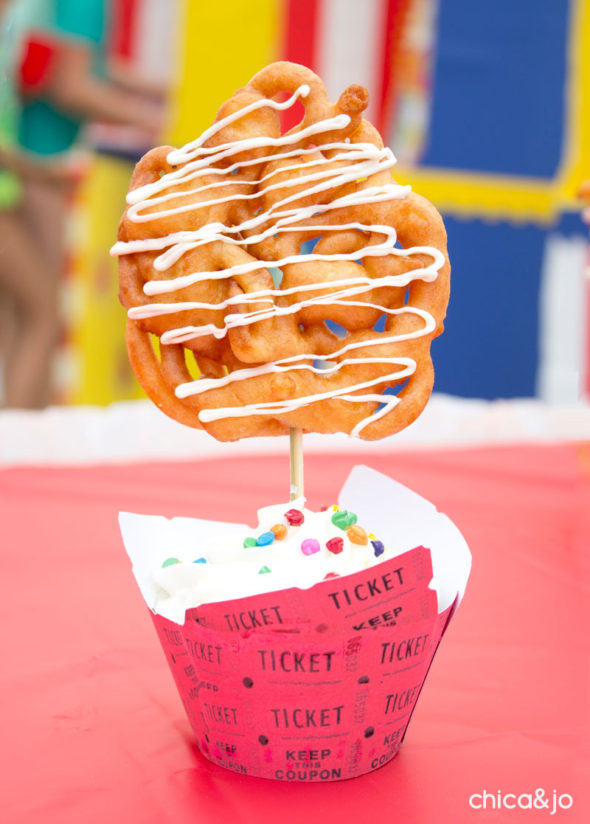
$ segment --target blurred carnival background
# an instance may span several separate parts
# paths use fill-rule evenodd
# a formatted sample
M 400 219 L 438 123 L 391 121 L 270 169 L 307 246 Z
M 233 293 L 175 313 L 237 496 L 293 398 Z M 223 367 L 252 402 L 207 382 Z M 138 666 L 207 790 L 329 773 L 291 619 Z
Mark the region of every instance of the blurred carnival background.
M 163 142 L 179 145 L 194 138 L 210 123 L 220 104 L 267 62 L 283 59 L 304 63 L 322 75 L 333 100 L 348 83 L 359 82 L 371 91 L 369 115 L 399 159 L 397 180 L 411 183 L 441 209 L 448 229 L 453 273 L 453 291 L 446 332 L 434 345 L 437 392 L 473 398 L 537 397 L 552 403 L 585 402 L 590 394 L 590 285 L 587 266 L 588 234 L 575 193 L 590 173 L 590 4 L 584 0 L 362 0 L 225 0 L 221 4 L 199 0 L 15 0 L 2 4 L 2 122 L 0 152 L 0 309 L 5 405 L 104 404 L 144 396 L 129 368 L 124 343 L 124 313 L 118 304 L 116 262 L 109 256 L 134 161 L 152 144 Z M 49 379 L 45 397 L 17 390 L 9 397 L 11 352 L 33 360 Z M 45 364 L 35 352 L 22 354 L 23 340 L 42 310 L 53 314 L 36 343 L 47 355 Z M 23 295 L 20 266 L 31 269 L 31 290 Z

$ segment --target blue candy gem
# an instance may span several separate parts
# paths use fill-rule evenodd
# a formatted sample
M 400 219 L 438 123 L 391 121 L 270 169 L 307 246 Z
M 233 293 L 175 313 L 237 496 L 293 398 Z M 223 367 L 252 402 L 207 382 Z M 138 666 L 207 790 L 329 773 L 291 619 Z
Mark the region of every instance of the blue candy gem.
M 380 541 L 374 539 L 371 543 L 373 547 L 375 557 L 382 555 L 385 549 L 384 544 Z
M 206 558 L 202 557 L 199 558 L 194 560 L 193 563 L 207 563 L 207 562 Z
M 275 539 L 274 533 L 269 531 L 261 534 L 257 539 L 258 546 L 266 546 L 271 544 Z

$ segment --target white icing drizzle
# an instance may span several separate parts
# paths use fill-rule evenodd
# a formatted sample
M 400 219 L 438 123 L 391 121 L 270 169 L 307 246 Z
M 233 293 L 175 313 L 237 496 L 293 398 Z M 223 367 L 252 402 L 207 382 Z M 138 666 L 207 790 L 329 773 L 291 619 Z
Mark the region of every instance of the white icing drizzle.
M 380 407 L 356 425 L 350 434 L 357 437 L 364 427 L 388 414 L 401 400 L 396 396 L 372 392 L 352 394 L 389 381 L 408 379 L 416 370 L 416 362 L 410 357 L 382 357 L 344 358 L 337 363 L 329 362 L 357 348 L 387 344 L 431 334 L 436 324 L 430 312 L 408 305 L 393 310 L 373 303 L 349 300 L 355 295 L 384 286 L 405 287 L 416 279 L 433 282 L 445 260 L 440 250 L 426 246 L 398 248 L 396 230 L 389 225 L 369 225 L 358 222 L 302 225 L 305 220 L 353 205 L 368 204 L 404 197 L 410 189 L 395 183 L 368 187 L 312 206 L 292 206 L 295 201 L 335 189 L 392 168 L 396 161 L 391 150 L 368 143 L 333 142 L 306 148 L 288 148 L 315 135 L 346 128 L 351 120 L 347 115 L 338 115 L 315 123 L 299 131 L 276 138 L 254 137 L 205 148 L 204 142 L 234 121 L 262 107 L 284 110 L 309 94 L 310 88 L 303 84 L 283 103 L 261 98 L 215 123 L 196 140 L 168 153 L 168 163 L 182 167 L 128 193 L 128 217 L 132 222 L 141 223 L 237 201 L 258 200 L 271 191 L 284 190 L 284 196 L 265 211 L 261 209 L 246 221 L 230 227 L 215 221 L 198 228 L 154 238 L 117 242 L 110 251 L 114 256 L 149 251 L 160 252 L 153 264 L 155 271 L 165 272 L 187 252 L 216 241 L 246 247 L 285 232 L 309 232 L 311 238 L 330 232 L 357 230 L 383 236 L 383 240 L 350 253 L 289 255 L 276 260 L 255 260 L 216 271 L 198 272 L 165 280 L 150 280 L 144 284 L 145 295 L 154 296 L 177 291 L 203 281 L 225 279 L 263 269 L 278 269 L 288 264 L 315 261 L 360 261 L 366 257 L 428 255 L 432 263 L 401 274 L 371 278 L 364 276 L 244 293 L 215 304 L 192 301 L 147 304 L 130 308 L 128 314 L 131 319 L 144 319 L 193 309 L 222 310 L 245 302 L 261 305 L 257 310 L 225 314 L 223 329 L 211 324 L 173 329 L 161 335 L 161 344 L 180 344 L 208 334 L 222 339 L 230 329 L 297 312 L 306 307 L 317 305 L 377 308 L 385 314 L 411 313 L 423 319 L 423 328 L 404 334 L 377 334 L 374 340 L 345 344 L 329 355 L 300 354 L 255 367 L 240 369 L 220 378 L 202 378 L 181 384 L 174 391 L 179 399 L 227 386 L 237 381 L 272 373 L 306 371 L 328 378 L 346 366 L 375 363 L 392 365 L 391 373 L 345 387 L 296 398 L 240 406 L 200 410 L 199 419 L 203 422 L 235 417 L 287 413 L 317 401 L 336 398 L 354 403 L 377 402 Z M 236 180 L 231 176 L 241 168 L 291 158 L 295 161 L 254 180 Z M 251 149 L 271 149 L 267 156 L 238 160 L 221 169 L 217 164 Z M 309 295 L 288 306 L 275 305 L 273 298 L 297 293 Z M 303 170 L 309 173 L 278 182 L 271 179 L 280 173 Z M 216 190 L 229 184 L 245 191 L 216 197 Z M 295 162 L 319 151 L 330 151 L 331 156 L 304 162 Z M 220 175 L 220 181 L 199 186 L 199 178 Z M 194 181 L 196 188 L 180 192 L 168 189 Z M 205 194 L 209 199 L 195 202 L 191 197 Z M 333 290 L 330 295 L 312 295 L 327 288 Z M 165 205 L 175 199 L 176 207 Z

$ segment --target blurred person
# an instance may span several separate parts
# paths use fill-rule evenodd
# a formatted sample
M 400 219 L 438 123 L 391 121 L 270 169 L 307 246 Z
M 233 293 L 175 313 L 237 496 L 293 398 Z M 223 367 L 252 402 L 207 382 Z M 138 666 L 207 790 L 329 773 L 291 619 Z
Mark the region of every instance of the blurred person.
M 45 406 L 51 398 L 51 358 L 57 340 L 58 294 L 64 266 L 64 226 L 67 204 L 79 173 L 75 150 L 79 144 L 83 127 L 90 119 L 133 126 L 145 134 L 146 146 L 154 141 L 163 123 L 165 90 L 137 76 L 119 62 L 110 73 L 107 58 L 107 39 L 109 28 L 109 2 L 101 0 L 13 0 L 6 10 L 11 16 L 13 44 L 17 39 L 14 32 L 20 32 L 21 49 L 17 63 L 21 82 L 20 109 L 18 113 L 18 146 L 14 140 L 14 128 L 10 127 L 12 147 L 4 159 L 5 171 L 20 190 L 18 208 L 14 201 L 4 211 L 3 219 L 10 222 L 10 243 L 6 242 L 1 264 L 0 288 L 9 292 L 22 311 L 15 313 L 14 329 L 4 342 L 5 384 L 4 402 L 6 406 Z M 20 360 L 24 362 L 23 347 L 27 352 L 28 369 L 14 367 L 15 352 L 20 352 Z M 38 310 L 39 302 L 43 308 L 41 318 Z M 25 297 L 22 283 L 27 284 Z
M 44 261 L 40 250 L 29 234 L 22 218 L 23 184 L 30 176 L 52 174 L 51 170 L 39 169 L 28 161 L 18 149 L 18 102 L 15 80 L 16 57 L 20 44 L 18 27 L 11 13 L 14 3 L 0 0 L 0 362 L 3 378 L 3 390 L 0 396 L 0 403 L 12 407 L 37 407 L 45 404 L 50 368 L 50 357 L 57 335 L 57 310 L 53 303 L 53 289 L 49 279 L 44 276 Z

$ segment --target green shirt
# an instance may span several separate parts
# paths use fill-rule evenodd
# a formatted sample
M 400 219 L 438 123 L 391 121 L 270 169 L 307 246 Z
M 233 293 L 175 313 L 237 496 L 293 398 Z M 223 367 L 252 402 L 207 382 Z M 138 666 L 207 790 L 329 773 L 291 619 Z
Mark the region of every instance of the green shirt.
M 92 53 L 94 73 L 100 74 L 103 66 L 104 46 L 107 29 L 107 0 L 25 0 L 29 10 L 29 32 L 45 32 L 59 40 L 77 40 L 85 43 Z M 68 113 L 52 103 L 48 98 L 41 96 L 23 102 L 19 126 L 19 141 L 22 148 L 33 153 L 47 157 L 65 152 L 73 146 L 77 139 L 84 120 Z

